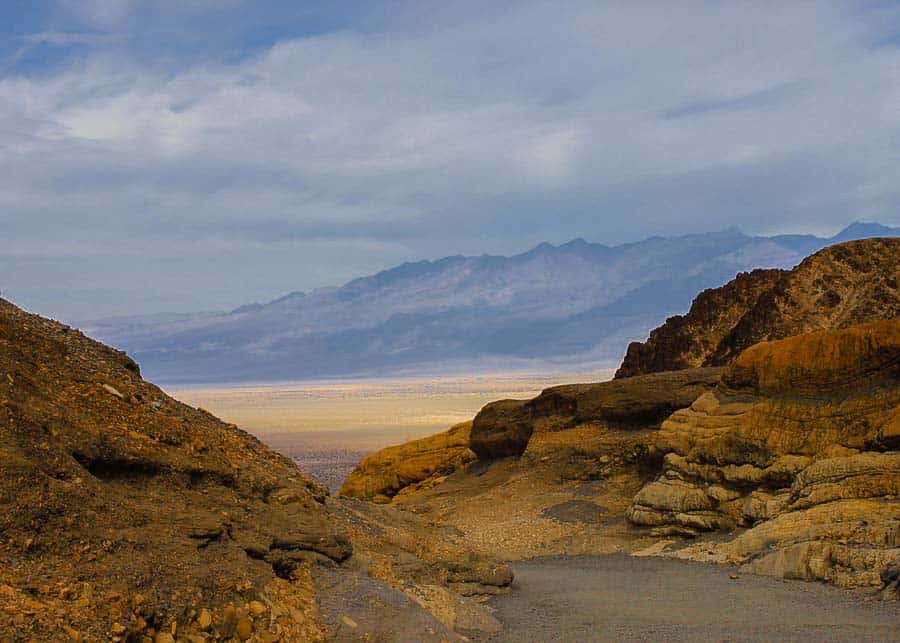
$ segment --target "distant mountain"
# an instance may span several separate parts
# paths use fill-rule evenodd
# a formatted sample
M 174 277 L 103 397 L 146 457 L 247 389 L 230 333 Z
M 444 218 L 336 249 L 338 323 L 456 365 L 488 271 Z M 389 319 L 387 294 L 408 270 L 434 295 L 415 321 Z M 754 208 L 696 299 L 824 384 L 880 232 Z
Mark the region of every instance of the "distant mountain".
M 265 381 L 341 376 L 377 376 L 389 373 L 542 368 L 617 362 L 630 341 L 645 338 L 650 330 L 672 314 L 686 311 L 698 291 L 725 283 L 739 272 L 759 268 L 791 268 L 811 252 L 841 240 L 874 236 L 900 236 L 900 229 L 857 223 L 829 239 L 805 235 L 751 237 L 736 229 L 671 238 L 653 237 L 640 242 L 609 247 L 579 239 L 557 246 L 545 243 L 517 256 L 452 256 L 437 260 L 409 263 L 332 288 L 292 293 L 266 304 L 253 304 L 219 315 L 111 319 L 83 324 L 86 334 L 125 350 L 138 360 L 147 376 L 166 383 Z

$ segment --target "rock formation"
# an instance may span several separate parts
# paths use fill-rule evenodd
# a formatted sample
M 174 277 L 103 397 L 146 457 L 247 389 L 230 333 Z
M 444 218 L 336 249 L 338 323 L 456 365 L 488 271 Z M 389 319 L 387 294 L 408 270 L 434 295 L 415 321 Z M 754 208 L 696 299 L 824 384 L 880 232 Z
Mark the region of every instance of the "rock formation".
M 702 393 L 716 384 L 722 369 L 694 369 L 671 373 L 649 375 L 631 380 L 558 386 L 547 389 L 534 399 L 526 401 L 504 400 L 488 404 L 481 410 L 472 423 L 470 447 L 481 461 L 520 455 L 525 451 L 533 432 L 559 431 L 580 425 L 594 423 L 615 429 L 632 430 L 655 428 L 674 411 L 687 406 Z
M 723 287 L 705 291 L 696 298 L 687 314 L 672 317 L 652 332 L 647 342 L 630 344 L 616 379 L 647 373 L 701 366 L 723 366 L 729 364 L 745 349 L 761 341 L 785 338 L 814 330 L 837 329 L 880 319 L 892 319 L 900 316 L 900 238 L 875 238 L 830 246 L 808 257 L 791 271 L 759 270 L 741 274 Z
M 0 640 L 206 640 L 310 640 L 402 636 L 419 640 L 455 640 L 454 627 L 493 628 L 490 615 L 464 596 L 499 591 L 512 581 L 509 569 L 471 551 L 451 532 L 415 516 L 329 497 L 290 462 L 236 427 L 176 401 L 141 379 L 137 365 L 125 355 L 90 340 L 74 329 L 26 313 L 0 299 Z
M 390 499 L 409 513 L 420 513 L 454 528 L 472 548 L 508 560 L 543 554 L 578 553 L 603 553 L 631 546 L 636 537 L 625 532 L 634 530 L 621 519 L 637 489 L 656 471 L 659 463 L 648 463 L 648 438 L 672 411 L 688 406 L 695 398 L 716 385 L 723 369 L 712 368 L 651 375 L 620 381 L 552 387 L 531 401 L 508 400 L 487 405 L 472 424 L 469 446 L 479 459 L 406 487 Z M 382 451 L 361 464 L 351 477 L 353 490 L 381 488 L 387 480 L 393 486 L 397 456 L 406 449 L 419 450 L 415 442 Z M 402 470 L 425 473 L 416 462 Z M 431 444 L 444 444 L 445 434 Z M 429 456 L 450 452 L 437 449 Z
M 726 372 L 719 386 L 666 420 L 652 442 L 664 457 L 662 475 L 639 490 L 627 515 L 632 523 L 653 528 L 657 535 L 681 535 L 746 526 L 752 529 L 723 543 L 684 548 L 678 555 L 703 558 L 706 552 L 717 559 L 744 564 L 749 571 L 794 578 L 827 580 L 843 586 L 881 586 L 881 575 L 900 554 L 900 338 L 900 320 L 886 320 L 833 331 L 814 332 L 774 342 L 763 342 L 744 351 Z
M 341 495 L 386 504 L 403 489 L 413 486 L 413 491 L 441 482 L 450 473 L 474 460 L 475 456 L 469 448 L 471 421 L 454 426 L 447 432 L 407 442 L 401 445 L 388 447 L 368 456 L 360 462 L 342 486 Z

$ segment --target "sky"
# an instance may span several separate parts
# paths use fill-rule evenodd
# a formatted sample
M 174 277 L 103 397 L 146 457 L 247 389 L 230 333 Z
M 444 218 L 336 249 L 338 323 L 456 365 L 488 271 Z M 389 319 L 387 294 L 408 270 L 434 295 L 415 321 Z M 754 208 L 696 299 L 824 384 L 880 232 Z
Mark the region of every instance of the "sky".
M 346 281 L 405 261 L 459 254 L 513 254 L 545 241 L 559 243 L 578 237 L 609 244 L 737 226 L 751 234 L 798 233 L 832 234 L 854 220 L 900 224 L 900 3 L 884 2 L 427 2 L 218 0 L 1 0 L 0 22 L 0 293 L 30 310 L 72 322 L 119 314 L 219 310 Z

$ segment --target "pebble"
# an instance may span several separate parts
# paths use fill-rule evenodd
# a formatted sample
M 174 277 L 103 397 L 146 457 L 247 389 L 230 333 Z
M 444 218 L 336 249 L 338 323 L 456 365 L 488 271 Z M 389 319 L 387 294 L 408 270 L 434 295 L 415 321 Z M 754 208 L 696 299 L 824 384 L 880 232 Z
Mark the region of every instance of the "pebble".
M 212 623 L 212 615 L 206 608 L 202 608 L 197 618 L 197 626 L 200 630 L 205 631 L 209 629 Z
M 229 637 L 234 633 L 236 628 L 238 618 L 236 609 L 232 606 L 227 606 L 223 611 L 221 630 L 222 636 Z
M 258 601 L 251 601 L 248 607 L 251 612 L 256 615 L 262 614 L 266 612 L 266 606 Z
M 252 636 L 253 624 L 249 617 L 247 615 L 243 615 L 238 620 L 236 627 L 236 635 L 243 641 L 247 640 Z
M 120 399 L 124 399 L 123 394 L 114 387 L 108 384 L 102 384 L 102 388 L 109 393 L 114 396 Z

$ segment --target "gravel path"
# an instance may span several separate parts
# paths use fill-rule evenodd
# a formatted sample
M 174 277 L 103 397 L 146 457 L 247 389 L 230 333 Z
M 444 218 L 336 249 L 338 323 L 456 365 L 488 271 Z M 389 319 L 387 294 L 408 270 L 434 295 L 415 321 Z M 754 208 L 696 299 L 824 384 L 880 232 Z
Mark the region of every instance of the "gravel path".
M 615 556 L 546 558 L 515 564 L 516 581 L 513 592 L 491 601 L 507 630 L 495 638 L 471 637 L 481 641 L 889 641 L 900 641 L 900 604 L 865 600 L 861 596 L 815 583 L 787 582 L 747 575 L 732 580 L 733 568 L 674 560 Z

